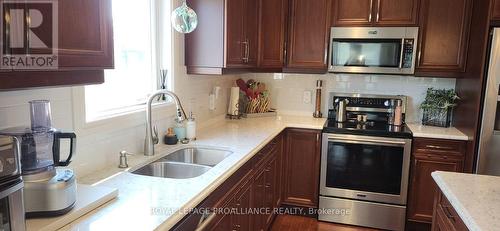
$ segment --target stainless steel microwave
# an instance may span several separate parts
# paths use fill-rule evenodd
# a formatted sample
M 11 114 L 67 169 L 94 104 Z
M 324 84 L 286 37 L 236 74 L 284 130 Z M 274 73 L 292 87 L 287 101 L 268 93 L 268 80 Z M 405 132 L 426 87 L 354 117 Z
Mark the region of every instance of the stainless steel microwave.
M 396 74 L 409 75 L 414 74 L 416 59 L 416 47 L 418 36 L 418 27 L 331 27 L 329 58 L 329 72 L 346 73 L 365 73 L 388 74 Z

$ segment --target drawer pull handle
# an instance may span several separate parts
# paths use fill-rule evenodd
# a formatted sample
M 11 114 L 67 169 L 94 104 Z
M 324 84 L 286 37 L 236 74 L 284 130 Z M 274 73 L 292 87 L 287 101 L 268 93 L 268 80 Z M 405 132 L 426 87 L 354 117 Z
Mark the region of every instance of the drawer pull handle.
M 201 231 L 206 229 L 206 228 L 212 221 L 215 217 L 216 213 L 212 212 L 207 212 L 202 215 L 199 221 L 197 226 L 196 231 Z
M 453 150 L 453 148 L 452 147 L 448 147 L 433 145 L 426 145 L 426 148 L 434 149 L 443 150 Z
M 446 217 L 447 215 L 447 218 L 451 220 L 455 223 L 455 218 L 452 214 L 449 207 L 444 205 L 442 206 L 443 208 L 443 212 L 444 210 Z

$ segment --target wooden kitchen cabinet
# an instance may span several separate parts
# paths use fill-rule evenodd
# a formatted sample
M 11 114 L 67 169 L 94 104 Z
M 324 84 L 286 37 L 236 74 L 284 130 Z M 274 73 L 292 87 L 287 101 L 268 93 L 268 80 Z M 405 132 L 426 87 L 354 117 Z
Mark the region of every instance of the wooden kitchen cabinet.
M 465 152 L 466 142 L 462 141 L 433 139 L 415 138 L 413 145 L 410 186 L 408 204 L 408 219 L 414 222 L 431 223 L 433 214 L 433 204 L 434 198 L 437 188 L 430 174 L 435 171 L 443 171 L 462 172 L 465 159 Z
M 288 205 L 315 208 L 318 206 L 319 188 L 321 138 L 321 130 L 296 129 L 287 129 L 286 136 L 284 158 L 285 164 L 283 176 L 284 176 L 284 190 L 283 203 Z
M 260 209 L 258 208 L 263 208 L 269 211 L 269 213 L 263 214 L 258 214 L 254 215 L 253 230 L 268 230 L 274 218 L 274 210 L 280 206 L 281 202 L 281 172 L 282 170 L 281 165 L 283 136 L 281 136 L 275 139 L 276 145 L 269 153 L 267 158 L 265 158 L 262 164 L 258 169 L 254 178 L 254 183 L 253 187 L 255 200 L 254 201 L 253 208 Z
M 332 18 L 332 25 L 335 26 L 416 26 L 418 19 L 418 9 L 420 0 L 334 0 Z
M 244 213 L 251 208 L 252 204 L 252 182 L 248 181 L 245 185 L 242 186 L 241 190 L 236 193 L 232 207 L 236 209 L 237 213 L 233 215 L 234 220 L 232 222 L 232 230 L 250 231 L 254 230 L 252 229 L 253 221 L 252 216 Z
M 96 84 L 104 82 L 104 69 L 114 68 L 112 17 L 111 0 L 66 0 L 58 2 L 58 44 L 57 53 L 59 66 L 57 70 L 31 70 L 27 71 L 21 70 L 0 72 L 0 90 L 67 85 Z
M 280 72 L 285 64 L 285 50 L 286 30 L 288 11 L 288 0 L 260 0 L 259 15 L 259 38 L 258 61 L 258 71 L 275 71 Z
M 290 7 L 289 28 L 287 46 L 287 64 L 283 71 L 286 72 L 327 73 L 327 56 L 330 22 L 330 16 L 331 0 L 290 0 Z
M 198 27 L 191 33 L 185 35 L 185 63 L 188 74 L 223 74 L 229 72 L 247 70 L 251 68 L 255 68 L 257 64 L 258 38 L 258 34 L 259 20 L 258 16 L 259 10 L 259 1 L 253 0 L 188 0 L 188 4 L 198 13 Z
M 327 73 L 327 56 L 330 21 L 331 0 L 207 0 L 188 0 L 188 4 L 197 12 L 199 24 L 196 30 L 185 36 L 185 63 L 188 74 L 208 74 L 221 75 L 226 73 L 243 72 L 286 72 L 309 73 Z
M 440 190 L 437 190 L 437 193 L 435 194 L 434 207 L 434 211 L 432 223 L 432 231 L 465 231 L 469 230 L 464 223 L 456 211 Z
M 500 20 L 500 0 L 492 0 L 491 12 L 490 19 L 493 20 Z
M 229 194 L 229 198 L 227 204 L 221 207 L 227 212 L 219 212 L 220 218 L 215 220 L 212 225 L 208 226 L 207 230 L 214 230 L 220 231 L 233 230 L 252 231 L 252 217 L 243 213 L 250 209 L 252 205 L 252 186 L 251 181 L 247 180 L 247 181 L 235 187 L 234 191 Z
M 418 18 L 418 10 L 419 4 L 421 0 L 374 0 L 375 3 L 376 1 L 378 6 L 374 7 L 375 11 L 375 25 L 394 26 L 417 26 Z
M 59 47 L 58 52 L 59 58 L 59 67 L 62 69 L 110 69 L 114 68 L 113 51 L 112 12 L 111 0 L 65 0 L 63 1 L 58 1 L 59 11 Z
M 218 230 L 222 231 L 231 230 L 268 230 L 276 214 L 272 212 L 281 205 L 281 187 L 282 162 L 283 136 L 278 135 L 256 154 L 204 200 L 201 204 L 196 207 L 198 211 L 205 210 L 216 211 L 216 213 L 212 213 L 204 218 L 200 213 L 193 213 L 188 215 L 175 226 L 172 230 L 176 231 L 191 230 L 195 230 L 199 226 L 200 220 L 205 230 Z M 270 213 L 255 213 L 256 209 L 264 212 L 268 211 Z
M 469 31 L 472 15 L 472 0 L 422 0 L 420 14 L 420 35 L 419 50 L 416 71 L 415 75 L 420 76 L 457 77 L 461 77 L 466 70 L 467 53 L 469 42 Z
M 373 0 L 334 0 L 332 15 L 332 26 L 368 26 L 372 25 L 373 13 Z

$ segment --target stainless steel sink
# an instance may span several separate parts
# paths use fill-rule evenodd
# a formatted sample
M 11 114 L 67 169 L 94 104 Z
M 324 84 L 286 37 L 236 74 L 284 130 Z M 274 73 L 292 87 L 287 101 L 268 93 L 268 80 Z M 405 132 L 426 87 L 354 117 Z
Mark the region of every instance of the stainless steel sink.
M 203 174 L 232 154 L 232 151 L 214 148 L 184 148 L 169 154 L 152 163 L 144 166 L 132 172 L 134 174 L 157 177 L 180 179 L 194 178 Z
M 179 162 L 196 164 L 214 167 L 216 165 L 232 154 L 233 152 L 227 150 L 210 148 L 184 148 L 170 154 L 160 159 L 162 161 Z
M 154 162 L 147 165 L 131 173 L 140 175 L 166 178 L 183 179 L 193 178 L 199 176 L 203 174 L 211 169 L 211 167 L 207 166 L 192 164 L 185 163 L 167 162 Z

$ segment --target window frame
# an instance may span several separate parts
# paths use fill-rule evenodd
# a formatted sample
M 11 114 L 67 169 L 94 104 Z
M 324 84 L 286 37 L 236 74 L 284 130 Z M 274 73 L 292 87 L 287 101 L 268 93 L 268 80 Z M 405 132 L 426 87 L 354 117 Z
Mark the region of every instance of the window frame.
M 133 127 L 140 126 L 145 124 L 145 118 L 146 102 L 140 104 L 132 105 L 123 110 L 118 110 L 114 113 L 106 114 L 90 121 L 87 120 L 85 93 L 85 86 L 79 86 L 77 87 L 72 87 L 73 117 L 73 124 L 74 130 L 83 136 L 93 134 L 100 131 L 107 131 L 111 132 L 124 129 L 124 123 L 129 127 Z M 151 22 L 151 26 L 152 32 L 151 36 L 152 40 L 151 46 L 153 51 L 152 60 L 153 71 L 156 81 L 153 81 L 157 87 L 152 87 L 158 89 L 160 85 L 159 69 L 168 69 L 168 75 L 167 84 L 169 91 L 174 89 L 174 76 L 173 68 L 174 48 L 172 45 L 174 34 L 169 22 L 170 11 L 173 6 L 173 1 L 155 0 L 151 0 L 152 17 Z M 169 118 L 173 114 L 175 114 L 175 108 L 173 103 L 169 98 L 165 101 L 154 103 L 152 112 L 154 120 L 161 120 Z

